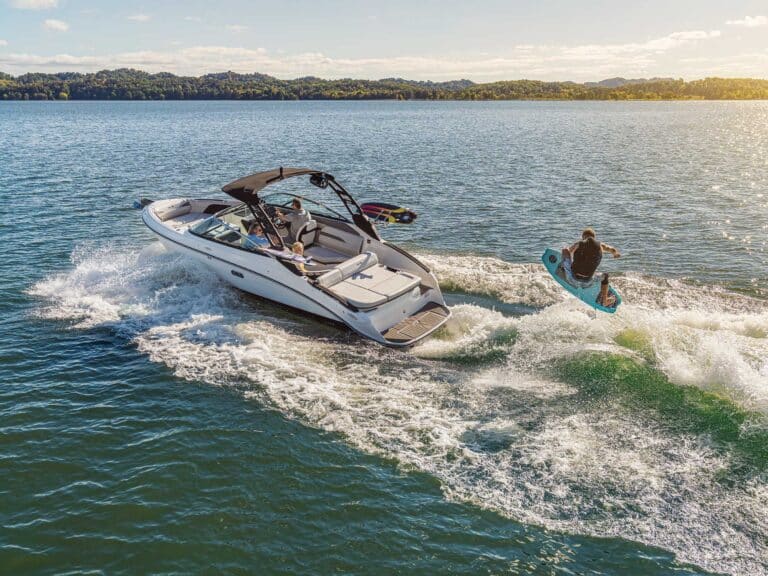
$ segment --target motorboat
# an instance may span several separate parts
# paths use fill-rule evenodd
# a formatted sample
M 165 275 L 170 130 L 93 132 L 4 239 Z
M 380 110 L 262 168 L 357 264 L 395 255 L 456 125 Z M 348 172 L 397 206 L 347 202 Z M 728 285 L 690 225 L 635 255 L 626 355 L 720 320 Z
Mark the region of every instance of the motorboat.
M 373 219 L 368 217 L 357 202 L 332 175 L 319 170 L 283 167 L 242 177 L 222 187 L 229 199 L 199 199 L 177 198 L 154 201 L 143 207 L 142 218 L 166 248 L 189 255 L 213 270 L 219 277 L 242 291 L 342 324 L 359 334 L 386 346 L 409 347 L 430 335 L 447 321 L 451 315 L 434 274 L 428 266 L 402 248 L 381 238 Z M 276 191 L 267 195 L 265 189 L 291 179 L 290 191 Z M 310 184 L 307 192 L 292 192 L 305 176 Z M 253 229 L 258 229 L 261 235 L 254 242 Z

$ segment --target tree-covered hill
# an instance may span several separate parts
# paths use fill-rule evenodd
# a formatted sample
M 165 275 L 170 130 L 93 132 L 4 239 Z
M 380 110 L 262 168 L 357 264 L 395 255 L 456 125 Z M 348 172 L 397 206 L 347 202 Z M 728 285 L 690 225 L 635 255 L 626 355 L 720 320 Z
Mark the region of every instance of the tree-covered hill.
M 466 80 L 442 82 L 418 81 L 390 78 L 375 81 L 350 79 L 328 80 L 312 77 L 283 80 L 259 73 L 243 74 L 228 72 L 189 77 L 165 73 L 152 74 L 134 69 L 117 69 L 84 74 L 69 72 L 52 74 L 28 73 L 16 77 L 0 72 L 0 100 L 180 100 L 193 99 L 276 100 L 314 100 L 321 99 L 344 100 L 384 99 L 427 100 L 539 100 L 562 99 L 568 100 L 687 99 L 768 99 L 768 80 L 712 78 L 687 82 L 671 79 L 634 80 L 622 82 L 606 81 L 609 85 L 601 83 L 547 82 L 528 80 L 505 81 L 479 84 Z

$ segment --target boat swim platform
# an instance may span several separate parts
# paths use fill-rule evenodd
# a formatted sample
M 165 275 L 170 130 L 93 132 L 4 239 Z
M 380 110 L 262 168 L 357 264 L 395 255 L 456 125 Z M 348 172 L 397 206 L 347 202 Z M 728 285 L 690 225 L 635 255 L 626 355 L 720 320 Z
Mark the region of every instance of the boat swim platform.
M 382 333 L 384 339 L 396 345 L 405 345 L 408 343 L 421 338 L 438 327 L 447 320 L 450 315 L 448 308 L 440 304 L 433 302 L 429 302 L 417 312 L 398 323 Z

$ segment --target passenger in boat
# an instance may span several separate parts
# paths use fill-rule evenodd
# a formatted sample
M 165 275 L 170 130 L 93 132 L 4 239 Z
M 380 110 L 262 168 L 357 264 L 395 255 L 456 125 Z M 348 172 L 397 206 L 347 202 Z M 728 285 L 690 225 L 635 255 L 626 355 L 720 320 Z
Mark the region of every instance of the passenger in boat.
M 582 233 L 581 240 L 562 250 L 563 267 L 569 280 L 580 282 L 587 282 L 591 280 L 601 261 L 604 252 L 611 253 L 615 259 L 622 256 L 617 249 L 607 244 L 597 241 L 594 229 L 586 228 Z M 613 295 L 609 292 L 609 278 L 607 273 L 602 276 L 600 295 L 597 302 L 605 306 L 611 306 L 609 300 L 613 299 Z
M 291 251 L 297 256 L 304 258 L 304 247 L 302 243 L 297 241 L 293 243 L 291 247 Z M 302 274 L 306 274 L 306 269 L 303 262 L 298 260 L 293 263 Z
M 289 232 L 292 238 L 294 232 L 298 231 L 301 227 L 312 219 L 312 217 L 308 210 L 304 209 L 300 199 L 294 198 L 292 202 L 293 213 L 285 214 L 278 209 L 276 213 L 279 220 L 290 225 Z
M 266 248 L 270 246 L 270 241 L 265 235 L 262 226 L 257 222 L 253 222 L 249 227 L 248 234 L 245 239 L 244 243 L 244 247 L 249 248 L 259 247 Z

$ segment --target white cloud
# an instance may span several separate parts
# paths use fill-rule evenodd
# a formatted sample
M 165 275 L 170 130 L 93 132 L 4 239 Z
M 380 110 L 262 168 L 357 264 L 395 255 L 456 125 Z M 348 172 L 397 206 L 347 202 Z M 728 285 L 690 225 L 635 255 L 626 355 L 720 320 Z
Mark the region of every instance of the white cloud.
M 746 16 L 742 19 L 736 20 L 730 20 L 726 21 L 727 25 L 737 26 L 750 28 L 763 27 L 768 25 L 768 18 L 764 15 L 758 15 L 756 16 Z
M 58 0 L 12 0 L 11 4 L 14 8 L 28 10 L 40 10 L 54 8 L 58 7 Z
M 131 15 L 127 17 L 127 19 L 132 21 L 139 22 L 146 22 L 150 20 L 151 18 L 148 14 L 139 13 L 137 14 Z
M 194 75 L 231 70 L 238 72 L 261 72 L 281 78 L 292 78 L 309 75 L 331 78 L 351 77 L 366 78 L 400 77 L 438 80 L 468 78 L 478 81 L 490 81 L 502 79 L 533 78 L 557 80 L 594 80 L 614 76 L 685 76 L 691 79 L 713 73 L 714 65 L 707 62 L 680 64 L 667 73 L 669 59 L 678 48 L 720 37 L 720 31 L 681 31 L 643 42 L 623 44 L 597 44 L 574 46 L 525 44 L 512 47 L 504 55 L 481 55 L 463 59 L 447 56 L 408 56 L 369 58 L 364 57 L 338 58 L 318 52 L 287 54 L 256 48 L 224 46 L 202 46 L 171 48 L 167 50 L 130 52 L 96 57 L 62 54 L 51 56 L 24 54 L 0 54 L 0 69 L 20 73 L 31 71 L 96 70 L 107 68 L 134 67 L 153 72 L 166 71 L 184 75 Z M 755 68 L 754 75 L 768 76 L 768 68 L 762 60 L 763 72 Z
M 6 46 L 8 45 L 8 41 L 3 39 L 0 39 L 0 47 Z
M 200 22 L 201 20 L 201 18 L 197 16 L 185 16 L 184 19 L 185 21 L 196 22 Z
M 680 73 L 690 77 L 692 71 L 699 70 L 701 66 L 706 66 L 707 75 L 726 77 L 768 77 L 768 51 L 759 52 L 741 53 L 734 56 L 697 57 L 682 59 L 678 63 L 681 68 Z
M 7 56 L 0 55 L 0 63 L 19 68 L 19 73 L 28 70 L 33 70 L 96 69 L 104 64 L 105 60 L 96 57 L 80 56 L 73 56 L 65 54 L 61 54 L 52 56 L 42 56 L 26 54 L 17 54 L 13 53 Z
M 51 30 L 55 31 L 66 32 L 69 28 L 69 24 L 63 21 L 54 19 L 46 19 L 43 24 L 45 28 Z
M 168 71 L 180 74 L 200 74 L 230 70 L 241 72 L 261 72 L 284 78 L 314 75 L 330 78 L 347 77 L 376 78 L 395 76 L 430 79 L 448 79 L 466 77 L 482 80 L 553 77 L 563 79 L 583 77 L 591 79 L 614 75 L 625 71 L 626 59 L 608 58 L 600 62 L 590 57 L 580 60 L 538 50 L 526 53 L 516 53 L 507 57 L 488 57 L 470 60 L 413 56 L 386 58 L 333 58 L 322 53 L 312 52 L 290 55 L 274 55 L 261 48 L 254 49 L 220 46 L 199 46 L 171 51 L 147 51 L 124 53 L 104 57 L 78 56 L 62 54 L 49 57 L 25 54 L 0 55 L 0 69 L 13 69 L 23 72 L 31 70 L 96 70 L 106 68 L 135 67 L 150 71 Z M 648 60 L 637 59 L 632 70 L 642 69 L 649 64 Z
M 640 43 L 610 44 L 601 44 L 585 45 L 563 48 L 563 54 L 567 57 L 585 60 L 599 60 L 607 58 L 613 58 L 623 55 L 645 55 L 660 54 L 692 42 L 720 37 L 722 33 L 718 30 L 706 31 L 698 30 L 694 31 L 687 31 L 675 32 L 663 37 L 653 39 Z
M 248 30 L 248 26 L 242 25 L 228 25 L 227 24 L 226 29 L 232 32 L 239 33 L 243 32 L 247 30 Z

